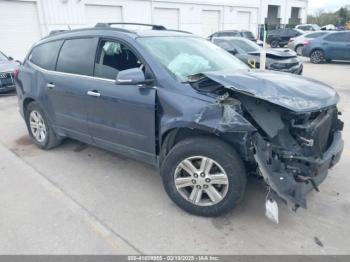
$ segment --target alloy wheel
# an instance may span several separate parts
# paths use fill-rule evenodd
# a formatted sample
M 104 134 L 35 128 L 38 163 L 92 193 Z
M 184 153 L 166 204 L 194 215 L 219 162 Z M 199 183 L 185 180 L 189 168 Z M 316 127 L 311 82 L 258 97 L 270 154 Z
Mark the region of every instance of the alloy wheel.
M 41 143 L 45 141 L 47 133 L 46 125 L 42 116 L 38 111 L 33 111 L 30 113 L 29 120 L 30 128 L 33 135 L 36 140 Z
M 229 185 L 228 177 L 225 171 L 217 162 L 210 158 L 202 156 L 194 156 L 196 157 L 191 157 L 184 160 L 178 165 L 175 171 L 174 178 L 176 189 L 183 198 L 195 205 L 202 206 L 212 206 L 222 201 L 227 194 Z
M 321 63 L 324 59 L 323 52 L 320 50 L 315 50 L 317 51 L 313 51 L 310 57 L 311 61 L 311 62 L 316 64 Z

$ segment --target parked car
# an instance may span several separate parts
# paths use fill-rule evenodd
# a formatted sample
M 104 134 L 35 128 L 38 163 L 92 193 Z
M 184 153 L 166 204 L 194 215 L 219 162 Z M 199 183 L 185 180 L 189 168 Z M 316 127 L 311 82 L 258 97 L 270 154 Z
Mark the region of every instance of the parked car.
M 256 68 L 260 68 L 260 55 L 262 47 L 250 41 L 240 37 L 235 37 L 231 38 L 213 38 L 212 42 L 221 47 L 239 59 L 246 64 L 252 67 L 253 66 Z M 302 74 L 303 69 L 303 65 L 297 56 L 295 52 L 288 49 L 280 50 L 266 50 L 266 69 L 297 74 Z
M 295 25 L 295 29 L 296 29 L 306 32 L 318 31 L 322 28 L 316 24 L 301 24 L 296 26 Z
M 285 28 L 287 29 L 279 29 L 273 30 L 269 32 L 267 38 L 267 42 L 272 48 L 283 47 L 289 43 L 290 38 L 296 37 L 301 35 L 305 33 L 304 32 L 300 30 L 296 29 Z
M 329 25 L 322 26 L 320 30 L 327 31 L 332 31 L 336 30 L 336 26 L 332 24 L 327 24 Z
M 5 54 L 0 51 L 0 93 L 11 91 L 15 90 L 14 75 L 16 69 L 18 65 L 11 57 L 7 57 Z
M 68 137 L 131 157 L 159 167 L 165 190 L 173 201 L 183 209 L 193 214 L 204 216 L 216 216 L 229 211 L 241 201 L 245 191 L 248 172 L 257 171 L 263 177 L 270 188 L 293 208 L 306 207 L 306 193 L 314 189 L 326 178 L 328 169 L 339 161 L 343 146 L 341 135 L 342 123 L 338 118 L 337 104 L 340 98 L 334 89 L 318 81 L 279 72 L 252 70 L 242 62 L 219 47 L 202 38 L 190 34 L 164 30 L 133 31 L 105 26 L 69 31 L 49 36 L 36 43 L 29 52 L 15 79 L 20 110 L 33 143 L 45 150 L 58 146 L 64 137 Z
M 319 32 L 306 33 L 308 34 L 301 35 L 297 37 L 289 39 L 288 48 L 295 51 L 298 55 L 302 55 L 302 50 L 304 46 L 304 42 L 324 35 L 328 33 L 329 32 L 323 31 L 317 31 Z
M 316 64 L 325 62 L 329 62 L 333 60 L 339 60 L 350 61 L 350 31 L 342 31 L 338 32 L 331 32 L 315 39 L 304 42 L 304 47 L 302 53 L 303 56 L 310 57 L 310 61 Z
M 209 40 L 212 40 L 213 38 L 224 37 L 242 37 L 250 40 L 256 43 L 257 43 L 257 39 L 251 31 L 245 30 L 240 30 L 242 31 L 236 30 L 226 30 L 224 31 L 219 31 L 209 36 Z

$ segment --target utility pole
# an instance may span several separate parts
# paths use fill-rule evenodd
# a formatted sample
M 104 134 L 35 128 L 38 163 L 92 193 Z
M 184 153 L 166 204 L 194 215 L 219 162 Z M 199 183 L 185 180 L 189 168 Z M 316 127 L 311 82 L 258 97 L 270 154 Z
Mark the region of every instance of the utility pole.
M 263 38 L 263 46 L 260 53 L 260 70 L 265 70 L 266 66 L 266 26 L 264 23 Z

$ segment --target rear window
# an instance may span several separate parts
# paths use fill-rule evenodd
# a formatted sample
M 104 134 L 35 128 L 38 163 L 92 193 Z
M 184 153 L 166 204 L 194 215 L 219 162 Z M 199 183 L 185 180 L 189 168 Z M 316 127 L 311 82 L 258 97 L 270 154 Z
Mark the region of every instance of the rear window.
M 97 39 L 91 38 L 84 39 L 76 39 L 66 40 L 63 45 L 58 58 L 56 71 L 75 74 L 85 75 L 92 76 L 93 74 L 94 60 L 97 44 Z
M 242 33 L 244 37 L 251 39 L 255 39 L 255 38 L 252 32 L 248 31 L 243 31 Z
M 38 46 L 34 47 L 29 57 L 29 61 L 38 66 L 45 69 L 50 70 L 54 70 L 55 68 L 58 53 L 63 41 L 52 41 L 54 42 L 50 42 L 42 44 Z
M 317 32 L 319 33 L 315 33 L 307 34 L 305 37 L 313 39 L 314 38 L 315 38 L 319 37 L 328 33 L 325 32 Z
M 216 36 L 223 37 L 229 37 L 240 36 L 240 33 L 235 31 L 232 31 L 228 32 L 222 32 L 218 33 L 218 35 Z

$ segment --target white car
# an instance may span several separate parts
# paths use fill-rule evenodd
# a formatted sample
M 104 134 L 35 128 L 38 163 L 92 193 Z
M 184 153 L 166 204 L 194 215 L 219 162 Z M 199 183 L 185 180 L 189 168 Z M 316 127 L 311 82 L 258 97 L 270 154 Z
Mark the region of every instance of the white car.
M 310 40 L 313 39 L 317 38 L 326 34 L 328 34 L 328 32 L 326 31 L 316 31 L 318 32 L 313 32 L 304 34 L 294 38 L 289 39 L 288 48 L 295 51 L 299 56 L 302 55 L 302 52 L 304 45 L 305 42 Z
M 294 28 L 296 29 L 303 30 L 301 31 L 308 32 L 318 31 L 322 28 L 316 24 L 302 24 L 298 25 Z

